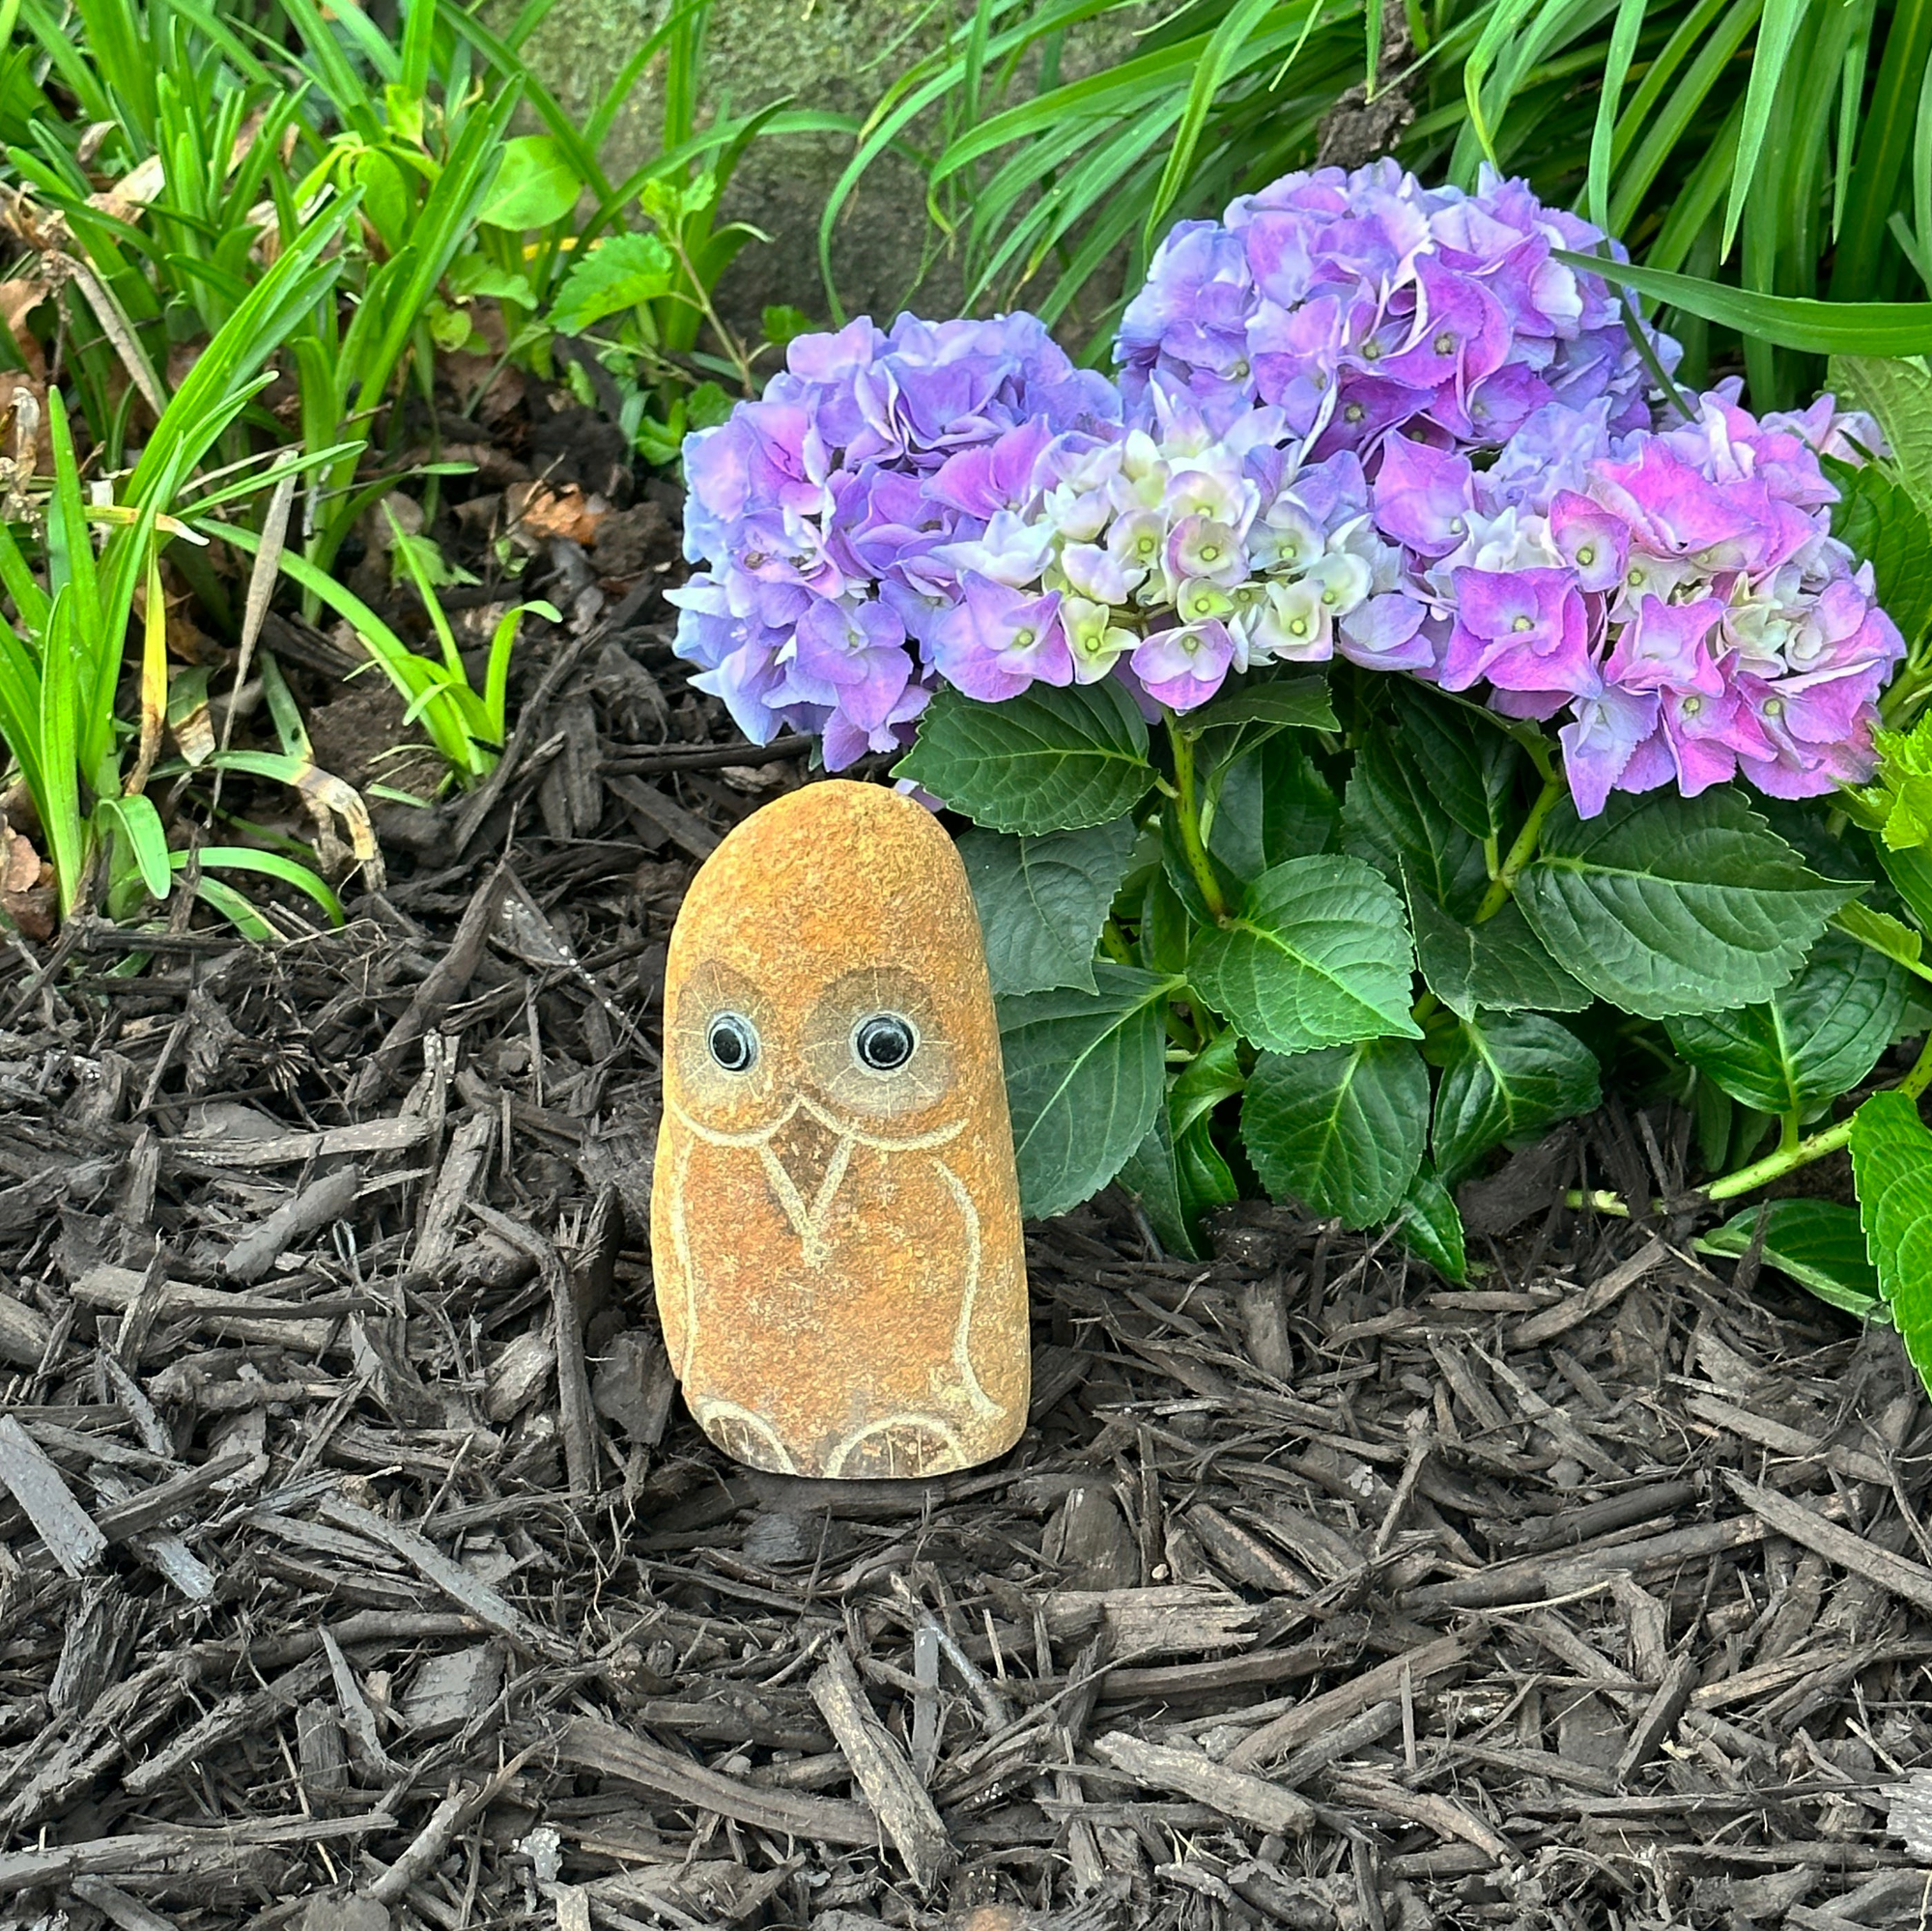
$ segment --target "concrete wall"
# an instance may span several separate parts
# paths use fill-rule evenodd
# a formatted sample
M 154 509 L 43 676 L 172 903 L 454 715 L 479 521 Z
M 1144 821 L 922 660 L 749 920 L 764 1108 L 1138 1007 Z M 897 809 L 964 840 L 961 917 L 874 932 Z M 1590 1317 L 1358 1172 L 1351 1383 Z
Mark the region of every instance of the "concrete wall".
M 790 95 L 792 105 L 865 116 L 895 78 L 942 39 L 948 20 L 970 17 L 971 0 L 716 0 L 707 35 L 705 95 L 711 104 L 727 96 L 734 113 Z M 790 136 L 755 145 L 737 175 L 727 211 L 773 236 L 771 246 L 749 245 L 724 285 L 723 303 L 733 320 L 754 320 L 764 303 L 787 302 L 821 320 L 829 313 L 817 264 L 817 226 L 821 211 L 853 148 L 844 136 Z M 927 236 L 923 181 L 915 167 L 889 155 L 876 163 L 842 213 L 832 257 L 846 310 L 888 318 L 906 302 Z M 534 68 L 568 109 L 586 116 L 639 43 L 662 16 L 665 0 L 560 0 L 528 47 Z M 1157 5 L 1128 5 L 1069 36 L 1061 72 L 1072 78 L 1131 51 L 1134 34 L 1166 10 Z M 661 119 L 661 66 L 653 65 L 616 123 L 606 155 L 607 170 L 615 177 L 655 151 Z M 929 316 L 957 311 L 961 289 L 955 265 L 941 259 L 910 303 Z

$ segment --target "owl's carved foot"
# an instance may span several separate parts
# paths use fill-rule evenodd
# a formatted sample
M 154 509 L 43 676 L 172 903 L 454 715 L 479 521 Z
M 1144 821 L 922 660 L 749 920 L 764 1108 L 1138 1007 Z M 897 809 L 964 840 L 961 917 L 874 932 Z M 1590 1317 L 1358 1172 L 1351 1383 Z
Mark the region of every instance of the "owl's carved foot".
M 781 1474 L 802 1473 L 795 1460 L 770 1425 L 749 1410 L 725 1403 L 705 1403 L 696 1417 L 708 1438 L 729 1458 L 740 1464 L 758 1471 Z
M 829 1477 L 850 1479 L 899 1479 L 926 1477 L 966 1467 L 970 1462 L 957 1435 L 942 1422 L 927 1416 L 898 1415 L 874 1422 L 838 1445 L 827 1457 L 823 1473 Z

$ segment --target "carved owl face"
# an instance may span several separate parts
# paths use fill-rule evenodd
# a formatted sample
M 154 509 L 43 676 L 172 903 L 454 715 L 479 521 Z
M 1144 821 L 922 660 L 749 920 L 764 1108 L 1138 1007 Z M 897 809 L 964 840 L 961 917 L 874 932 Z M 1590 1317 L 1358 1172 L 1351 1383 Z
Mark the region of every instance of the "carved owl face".
M 950 840 L 923 808 L 879 787 L 831 781 L 777 802 L 758 814 L 762 837 L 741 859 L 728 840 L 702 870 L 680 915 L 668 964 L 666 1095 L 706 1135 L 755 1143 L 801 1111 L 826 1126 L 896 1141 L 922 1135 L 957 1117 L 961 1062 L 999 1052 L 989 1032 L 980 938 L 965 891 L 934 898 L 932 868 L 959 866 Z M 811 837 L 787 841 L 781 820 L 810 795 Z

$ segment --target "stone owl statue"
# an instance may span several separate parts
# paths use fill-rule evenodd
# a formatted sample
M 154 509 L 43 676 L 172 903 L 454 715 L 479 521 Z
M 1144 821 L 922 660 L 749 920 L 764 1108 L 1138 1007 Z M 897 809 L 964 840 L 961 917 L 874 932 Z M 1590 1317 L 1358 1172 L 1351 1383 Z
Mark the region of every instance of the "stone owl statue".
M 696 874 L 670 939 L 666 980 L 664 1109 L 653 1172 L 652 1248 L 656 1295 L 670 1359 L 692 1412 L 716 1445 L 751 1467 L 804 1476 L 868 1478 L 925 1476 L 980 1463 L 1008 1450 L 1024 1428 L 1029 1393 L 1027 1298 L 1018 1194 L 999 1040 L 978 918 L 963 866 L 948 835 L 920 805 L 876 785 L 830 780 L 782 796 L 733 830 Z

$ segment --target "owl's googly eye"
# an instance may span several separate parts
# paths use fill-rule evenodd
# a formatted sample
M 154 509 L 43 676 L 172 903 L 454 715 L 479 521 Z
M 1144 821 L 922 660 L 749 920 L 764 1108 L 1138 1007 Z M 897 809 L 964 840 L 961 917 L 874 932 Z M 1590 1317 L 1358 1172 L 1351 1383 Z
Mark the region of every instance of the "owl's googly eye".
M 745 1073 L 753 1066 L 758 1057 L 759 1042 L 757 1030 L 751 1020 L 742 1014 L 728 1011 L 716 1014 L 711 1020 L 707 1029 L 706 1041 L 711 1057 L 718 1066 L 729 1073 Z
M 887 1011 L 872 1014 L 861 1020 L 853 1030 L 852 1048 L 854 1059 L 868 1071 L 879 1074 L 897 1072 L 910 1061 L 919 1043 L 917 1029 L 909 1019 L 898 1013 Z

